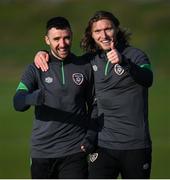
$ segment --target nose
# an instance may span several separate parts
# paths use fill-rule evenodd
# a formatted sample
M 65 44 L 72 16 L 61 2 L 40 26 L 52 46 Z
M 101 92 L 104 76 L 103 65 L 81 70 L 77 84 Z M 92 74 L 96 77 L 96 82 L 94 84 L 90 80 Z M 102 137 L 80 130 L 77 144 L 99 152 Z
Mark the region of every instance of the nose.
M 60 42 L 60 47 L 65 47 L 66 45 L 66 43 L 64 39 L 61 39 Z
M 107 35 L 105 31 L 101 31 L 101 36 L 102 38 L 106 38 L 107 36 Z

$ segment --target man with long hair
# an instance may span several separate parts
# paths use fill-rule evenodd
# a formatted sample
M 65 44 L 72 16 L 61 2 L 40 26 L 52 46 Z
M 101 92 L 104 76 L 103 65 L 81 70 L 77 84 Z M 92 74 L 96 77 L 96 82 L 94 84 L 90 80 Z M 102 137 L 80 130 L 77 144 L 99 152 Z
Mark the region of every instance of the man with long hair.
M 152 149 L 148 119 L 148 88 L 152 85 L 153 79 L 150 62 L 146 54 L 138 48 L 132 47 L 129 43 L 129 39 L 130 35 L 127 31 L 120 28 L 120 22 L 112 13 L 105 11 L 98 11 L 90 18 L 80 45 L 87 52 L 83 56 L 92 64 L 95 80 L 96 97 L 98 108 L 98 144 L 94 153 L 90 155 L 89 172 L 89 178 L 94 179 L 92 178 L 99 179 L 97 178 L 108 179 L 117 178 L 119 174 L 124 178 L 129 179 L 133 178 L 140 179 L 150 178 L 151 166 L 151 159 Z M 44 70 L 47 70 L 47 64 L 42 66 L 42 59 L 47 60 L 48 56 L 41 52 L 41 56 L 39 52 L 35 59 L 35 63 Z

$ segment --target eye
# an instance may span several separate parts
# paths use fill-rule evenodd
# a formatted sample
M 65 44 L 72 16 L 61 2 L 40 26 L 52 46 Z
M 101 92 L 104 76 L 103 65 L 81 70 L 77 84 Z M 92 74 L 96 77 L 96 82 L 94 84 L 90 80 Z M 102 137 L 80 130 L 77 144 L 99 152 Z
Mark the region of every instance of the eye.
M 106 32 L 113 32 L 115 30 L 112 28 L 108 28 L 107 27 Z
M 102 30 L 95 30 L 94 33 L 99 34 L 101 31 Z
M 67 36 L 63 39 L 67 40 L 71 40 L 71 37 L 69 36 Z
M 58 42 L 60 39 L 60 37 L 55 37 L 53 40 Z

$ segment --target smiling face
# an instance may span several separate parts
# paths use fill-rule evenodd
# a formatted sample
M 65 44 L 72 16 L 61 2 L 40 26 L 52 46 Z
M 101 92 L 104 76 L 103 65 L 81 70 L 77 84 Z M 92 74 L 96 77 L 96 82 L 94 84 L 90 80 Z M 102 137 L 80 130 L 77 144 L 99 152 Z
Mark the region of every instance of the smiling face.
M 105 50 L 109 50 L 111 49 L 111 45 L 113 41 L 115 43 L 117 31 L 117 29 L 111 21 L 107 19 L 102 19 L 100 20 L 99 20 L 93 23 L 91 31 L 92 35 L 92 37 L 97 45 L 98 45 L 100 49 Z
M 53 27 L 54 28 L 49 29 L 47 35 L 45 37 L 46 44 L 50 46 L 52 54 L 56 57 L 62 60 L 66 58 L 70 53 L 71 44 L 72 40 L 72 33 L 70 29 L 69 28 L 63 29 L 57 29 Z

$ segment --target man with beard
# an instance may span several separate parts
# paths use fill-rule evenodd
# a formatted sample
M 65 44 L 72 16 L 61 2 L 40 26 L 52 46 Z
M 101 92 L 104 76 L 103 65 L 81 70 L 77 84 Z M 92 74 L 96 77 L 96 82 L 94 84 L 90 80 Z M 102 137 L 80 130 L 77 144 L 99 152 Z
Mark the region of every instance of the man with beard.
M 85 59 L 90 60 L 94 73 L 96 94 L 98 109 L 98 121 L 99 125 L 98 132 L 98 146 L 95 152 L 90 155 L 89 172 L 89 178 L 101 179 L 108 179 L 117 178 L 120 173 L 122 178 L 129 179 L 133 178 L 140 179 L 150 178 L 151 166 L 151 159 L 152 149 L 148 119 L 148 88 L 152 85 L 153 79 L 153 75 L 150 62 L 146 54 L 139 49 L 134 47 L 129 44 L 129 38 L 130 34 L 121 28 L 119 20 L 111 13 L 106 11 L 98 11 L 91 17 L 85 30 L 84 36 L 81 42 L 81 47 L 87 52 L 83 56 Z M 39 52 L 35 58 L 35 63 L 45 71 L 46 71 L 48 67 L 47 63 L 43 64 L 42 59 L 46 62 L 48 59 L 48 55 L 43 52 Z
M 68 20 L 63 17 L 55 17 L 48 20 L 46 27 L 45 42 L 50 47 L 49 60 L 49 71 L 43 72 L 37 68 L 33 63 L 29 65 L 23 74 L 15 95 L 13 100 L 14 102 L 14 108 L 18 111 L 26 111 L 31 105 L 35 106 L 35 118 L 32 132 L 31 145 L 31 177 L 34 179 L 49 179 L 53 178 L 68 179 L 80 179 L 87 178 L 88 167 L 87 160 L 87 154 L 92 150 L 96 135 L 92 120 L 93 120 L 97 117 L 96 110 L 96 106 L 94 100 L 94 81 L 93 72 L 90 64 L 72 53 L 70 51 L 72 39 L 72 32 Z

